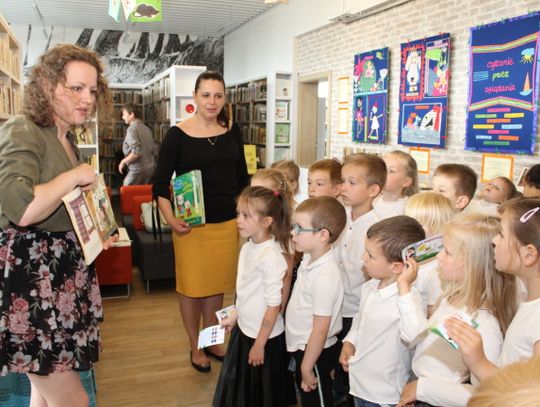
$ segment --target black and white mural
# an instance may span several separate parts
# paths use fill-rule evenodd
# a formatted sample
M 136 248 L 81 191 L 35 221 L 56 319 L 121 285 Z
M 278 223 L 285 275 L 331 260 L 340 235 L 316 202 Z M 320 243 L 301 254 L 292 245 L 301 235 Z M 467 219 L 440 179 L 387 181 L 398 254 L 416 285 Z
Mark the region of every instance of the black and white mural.
M 13 30 L 20 41 L 23 48 L 23 71 L 25 76 L 41 54 L 58 43 L 72 43 L 94 50 L 100 55 L 105 66 L 107 78 L 110 83 L 120 83 L 143 84 L 172 65 L 205 65 L 207 69 L 223 72 L 223 50 L 224 44 L 223 37 L 195 37 L 188 35 L 93 29 L 80 29 L 64 27 L 35 25 L 12 25 Z

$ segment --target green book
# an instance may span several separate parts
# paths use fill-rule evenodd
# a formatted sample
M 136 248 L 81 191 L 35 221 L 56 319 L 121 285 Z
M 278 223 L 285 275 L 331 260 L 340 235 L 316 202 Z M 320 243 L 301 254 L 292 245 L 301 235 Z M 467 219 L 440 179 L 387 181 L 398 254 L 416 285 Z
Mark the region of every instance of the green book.
M 193 170 L 176 177 L 171 181 L 173 196 L 174 208 L 175 216 L 183 220 L 192 226 L 201 225 L 206 222 L 203 194 L 202 174 L 200 170 Z

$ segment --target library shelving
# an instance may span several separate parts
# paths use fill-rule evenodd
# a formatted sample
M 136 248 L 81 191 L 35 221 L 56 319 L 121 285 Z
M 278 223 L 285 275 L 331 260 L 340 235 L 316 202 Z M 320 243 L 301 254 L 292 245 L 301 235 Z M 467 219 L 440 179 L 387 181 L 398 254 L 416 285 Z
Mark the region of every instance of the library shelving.
M 117 189 L 122 183 L 122 178 L 118 170 L 119 163 L 123 157 L 122 146 L 127 127 L 122 119 L 122 106 L 127 103 L 131 103 L 140 106 L 141 115 L 143 111 L 142 104 L 142 92 L 143 86 L 139 84 L 114 84 L 109 85 L 114 111 L 112 115 L 112 122 L 108 123 L 107 127 L 100 132 L 99 143 L 99 162 L 101 171 L 104 175 L 105 184 Z M 144 116 L 142 118 L 144 122 Z
M 257 158 L 259 167 L 265 167 L 278 160 L 290 158 L 291 136 L 291 93 L 292 89 L 291 82 L 291 74 L 284 72 L 276 72 L 266 76 L 252 79 L 232 85 L 227 88 L 227 97 L 230 112 L 234 121 L 238 123 L 241 131 L 244 143 L 256 145 Z
M 74 130 L 77 145 L 81 154 L 83 161 L 90 165 L 95 169 L 96 173 L 100 173 L 99 153 L 98 134 L 98 125 L 97 120 L 93 119 L 86 122 L 81 126 Z
M 168 129 L 177 123 L 191 116 L 195 111 L 195 107 L 193 96 L 194 85 L 197 77 L 207 69 L 203 66 L 184 66 L 172 66 L 142 86 L 142 98 L 144 109 L 144 123 L 150 127 L 157 142 L 161 143 Z
M 20 111 L 22 103 L 22 92 L 23 88 L 21 80 L 22 75 L 21 54 L 21 47 L 14 34 L 5 19 L 0 14 L 0 122 L 8 119 Z

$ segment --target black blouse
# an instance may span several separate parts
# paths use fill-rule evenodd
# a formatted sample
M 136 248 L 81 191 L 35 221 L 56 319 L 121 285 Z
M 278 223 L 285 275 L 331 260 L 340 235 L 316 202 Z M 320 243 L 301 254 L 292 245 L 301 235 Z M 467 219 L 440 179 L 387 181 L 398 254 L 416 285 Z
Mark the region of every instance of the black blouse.
M 157 167 L 154 176 L 153 195 L 163 197 L 170 200 L 170 181 L 174 171 L 178 175 L 196 169 L 201 170 L 203 183 L 204 200 L 207 223 L 217 223 L 236 218 L 236 205 L 235 198 L 248 183 L 248 174 L 240 131 L 237 124 L 233 124 L 231 129 L 223 134 L 208 138 L 198 138 L 189 136 L 176 126 L 170 127 L 164 139 L 159 152 Z

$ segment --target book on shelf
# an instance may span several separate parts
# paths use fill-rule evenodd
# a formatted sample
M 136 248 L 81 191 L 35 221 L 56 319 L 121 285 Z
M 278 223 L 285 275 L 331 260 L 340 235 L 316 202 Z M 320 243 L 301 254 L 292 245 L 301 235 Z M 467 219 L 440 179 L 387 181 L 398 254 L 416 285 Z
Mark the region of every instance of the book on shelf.
M 290 159 L 290 149 L 288 148 L 276 148 L 274 152 L 274 161 L 286 160 Z
M 79 186 L 62 198 L 62 199 L 69 215 L 76 234 L 82 248 L 85 261 L 88 264 L 92 263 L 103 249 L 103 244 L 118 228 L 104 182 L 103 173 L 97 177 L 95 184 L 90 190 L 83 191 Z
M 278 144 L 289 144 L 290 142 L 289 134 L 290 132 L 290 124 L 286 123 L 276 123 L 275 126 L 275 143 Z
M 258 104 L 254 104 L 253 109 L 253 120 L 256 121 L 266 121 L 266 117 L 267 109 L 266 104 L 256 103 Z
M 81 126 L 74 129 L 73 132 L 75 136 L 76 142 L 79 145 L 89 144 L 93 144 L 95 143 L 93 133 L 91 128 L 89 127 L 88 127 Z
M 244 154 L 247 166 L 247 170 L 248 174 L 252 175 L 256 172 L 257 168 L 256 146 L 252 144 L 246 144 L 242 147 L 244 147 Z
M 290 79 L 281 78 L 277 78 L 276 81 L 276 97 L 281 98 L 286 97 L 290 97 L 290 88 L 291 83 Z
M 205 215 L 205 211 L 203 195 L 202 175 L 200 170 L 193 170 L 175 177 L 171 182 L 173 195 L 174 213 L 176 217 L 183 220 L 192 226 L 201 225 L 206 222 Z
M 289 102 L 287 101 L 276 101 L 275 118 L 278 122 L 279 120 L 283 121 L 287 121 L 289 118 Z

